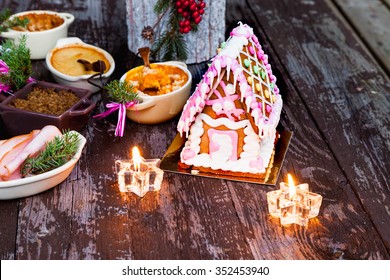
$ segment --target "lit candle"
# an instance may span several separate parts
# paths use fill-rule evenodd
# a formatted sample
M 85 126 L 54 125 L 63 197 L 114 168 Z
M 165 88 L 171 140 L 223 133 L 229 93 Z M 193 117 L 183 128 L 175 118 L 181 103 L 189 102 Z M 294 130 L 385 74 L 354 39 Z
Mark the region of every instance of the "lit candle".
M 288 225 L 294 223 L 304 226 L 306 226 L 309 219 L 317 216 L 322 202 L 322 196 L 315 193 L 309 192 L 308 184 L 302 184 L 295 186 L 292 176 L 288 173 L 288 183 L 281 182 L 279 190 L 268 192 L 267 195 L 268 206 L 270 214 L 275 217 L 279 217 L 282 225 Z
M 132 151 L 132 158 L 129 160 L 116 160 L 115 165 L 118 181 L 119 188 L 121 192 L 132 192 L 142 197 L 149 191 L 156 191 L 160 189 L 163 177 L 163 171 L 158 167 L 159 159 L 145 159 L 141 156 L 139 151 L 137 147 L 134 147 Z

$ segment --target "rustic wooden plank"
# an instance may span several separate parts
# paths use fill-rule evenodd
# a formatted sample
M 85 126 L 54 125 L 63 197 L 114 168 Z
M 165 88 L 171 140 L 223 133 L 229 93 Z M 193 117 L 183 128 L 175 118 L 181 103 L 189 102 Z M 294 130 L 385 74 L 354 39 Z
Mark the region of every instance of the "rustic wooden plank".
M 390 10 L 390 0 L 382 0 L 382 1 Z
M 14 259 L 16 250 L 16 243 L 17 223 L 19 206 L 18 200 L 11 200 L 7 201 L 0 201 L 0 259 L 3 260 Z
M 92 122 L 86 134 L 88 141 L 80 163 L 66 182 L 52 190 L 38 196 L 27 198 L 21 202 L 21 216 L 18 235 L 19 245 L 17 253 L 18 259 L 202 259 L 252 259 L 253 257 L 242 235 L 235 209 L 231 203 L 228 187 L 222 181 L 210 179 L 204 180 L 193 177 L 166 174 L 161 191 L 157 193 L 151 193 L 141 199 L 132 194 L 120 194 L 113 171 L 114 159 L 128 157 L 128 152 L 133 145 L 138 145 L 144 157 L 161 157 L 176 133 L 174 128 L 176 121 L 154 126 L 127 124 L 125 137 L 121 140 L 113 137 L 115 125 L 112 119 L 100 121 Z M 145 138 L 145 130 L 149 131 Z
M 375 230 L 379 233 L 387 250 L 390 246 L 390 215 L 387 205 L 390 203 L 388 173 L 390 169 L 389 150 L 390 146 L 389 129 L 390 97 L 384 93 L 389 92 L 389 80 L 380 70 L 379 66 L 357 41 L 354 35 L 343 25 L 325 2 L 317 1 L 303 1 L 286 4 L 286 1 L 263 1 L 261 5 L 254 1 L 248 1 L 267 36 L 295 86 L 299 91 L 303 103 L 314 119 L 333 155 L 342 169 L 339 179 L 328 181 L 324 186 L 335 192 L 337 188 L 346 189 L 351 187 L 358 197 L 363 207 L 353 206 L 352 213 L 368 214 L 373 222 Z M 334 172 L 325 159 L 321 168 L 326 172 Z M 328 198 L 344 203 L 340 196 L 334 194 Z M 323 159 L 322 146 L 319 150 L 317 161 Z M 306 128 L 296 125 L 298 132 Z M 307 147 L 311 147 L 314 143 L 308 142 Z M 286 105 L 290 110 L 296 107 Z M 356 223 L 356 227 L 362 226 Z
M 284 100 L 284 108 L 282 114 L 282 122 L 284 126 L 293 130 L 294 135 L 283 170 L 283 176 L 288 172 L 296 174 L 300 181 L 309 183 L 312 190 L 323 195 L 324 200 L 319 217 L 309 224 L 307 230 L 297 227 L 281 228 L 276 225 L 265 223 L 265 219 L 276 221 L 264 215 L 266 202 L 264 198 L 265 191 L 262 196 L 254 193 L 244 196 L 241 188 L 233 188 L 235 192 L 240 191 L 236 197 L 233 193 L 234 204 L 243 208 L 242 223 L 252 225 L 254 234 L 264 233 L 260 238 L 254 238 L 247 241 L 252 245 L 252 249 L 255 256 L 264 256 L 264 251 L 267 258 L 308 259 L 376 259 L 389 258 L 386 247 L 370 221 L 370 217 L 357 198 L 351 185 L 356 183 L 353 177 L 348 179 L 339 165 L 339 159 L 333 155 L 333 151 L 324 140 L 324 132 L 317 129 L 317 114 L 313 117 L 310 108 L 305 104 L 306 100 L 300 98 L 310 93 L 313 97 L 318 96 L 311 93 L 312 88 L 297 87 L 296 79 L 302 79 L 302 74 L 311 73 L 314 69 L 310 69 L 294 74 L 292 83 L 288 78 L 291 74 L 291 55 L 297 55 L 302 49 L 301 43 L 294 39 L 302 37 L 294 33 L 295 28 L 299 32 L 311 25 L 307 22 L 308 12 L 297 3 L 287 5 L 284 1 L 264 1 L 260 4 L 255 1 L 248 1 L 247 5 L 253 9 L 250 14 L 242 5 L 240 1 L 235 1 L 235 5 L 228 10 L 231 14 L 226 18 L 233 19 L 231 26 L 239 19 L 252 24 L 267 53 L 277 77 L 277 82 Z M 260 209 L 261 217 L 255 218 L 260 214 L 252 210 L 257 204 Z M 327 8 L 322 8 L 321 12 L 313 13 L 313 16 L 326 12 Z M 315 103 L 311 105 L 315 108 L 324 108 Z M 297 61 L 295 67 L 305 67 Z M 317 89 L 317 84 L 311 84 L 311 87 Z M 302 19 L 296 19 L 297 15 L 301 15 Z M 365 248 L 361 248 L 362 244 L 366 244 Z M 351 151 L 345 146 L 345 151 Z M 365 243 L 373 241 L 371 245 Z M 323 15 L 327 18 L 332 15 Z M 299 25 L 294 27 L 291 23 Z M 371 240 L 366 240 L 369 235 Z M 291 248 L 287 253 L 286 248 Z
M 118 191 L 113 172 L 113 161 L 119 157 L 126 157 L 130 148 L 135 144 L 140 147 L 145 157 L 161 157 L 174 137 L 177 119 L 156 126 L 138 125 L 128 121 L 124 138 L 113 137 L 116 122 L 115 115 L 102 120 L 90 120 L 89 126 L 83 133 L 89 139 L 80 162 L 67 180 L 59 186 L 40 195 L 20 200 L 20 211 L 18 224 L 16 258 L 21 259 L 271 259 L 389 259 L 388 248 L 379 237 L 378 232 L 385 236 L 389 223 L 380 207 L 374 225 L 369 218 L 375 209 L 366 206 L 364 175 L 370 175 L 369 170 L 363 167 L 356 181 L 353 176 L 359 171 L 347 166 L 352 160 L 347 153 L 358 151 L 366 152 L 361 146 L 378 144 L 376 139 L 351 145 L 342 142 L 334 145 L 337 133 L 344 132 L 342 124 L 334 124 L 334 118 L 329 119 L 336 128 L 326 129 L 325 123 L 327 116 L 322 116 L 314 99 L 313 88 L 324 103 L 332 108 L 323 111 L 339 116 L 333 109 L 336 99 L 331 102 L 323 96 L 322 92 L 335 96 L 331 84 L 306 84 L 307 80 L 299 77 L 308 77 L 326 83 L 341 72 L 329 65 L 335 74 L 330 78 L 324 79 L 318 70 L 323 68 L 321 60 L 307 61 L 306 55 L 302 54 L 303 37 L 291 30 L 291 21 L 295 28 L 312 39 L 314 30 L 307 30 L 307 18 L 316 17 L 324 12 L 323 20 L 329 20 L 342 35 L 344 29 L 338 25 L 326 6 L 315 3 L 309 7 L 310 13 L 305 12 L 307 1 L 288 6 L 284 1 L 273 3 L 262 1 L 260 10 L 257 3 L 238 1 L 228 1 L 229 23 L 240 18 L 254 22 L 255 30 L 264 44 L 277 77 L 285 102 L 282 118 L 283 124 L 295 132 L 282 175 L 292 171 L 301 182 L 308 182 L 313 190 L 323 195 L 324 200 L 319 217 L 310 221 L 308 229 L 297 226 L 280 227 L 275 219 L 269 217 L 266 207 L 265 193 L 275 188 L 242 183 L 167 174 L 164 179 L 162 191 L 140 199 L 131 194 L 121 195 Z M 379 194 L 389 197 L 384 191 L 387 186 L 381 178 L 373 182 L 378 188 L 372 197 L 378 200 Z M 377 129 L 371 126 L 368 118 L 365 127 L 378 136 Z M 356 131 L 349 132 L 348 126 L 343 135 L 356 137 Z M 387 155 L 383 155 L 374 162 L 386 167 L 386 163 L 380 162 Z M 311 66 L 307 70 L 294 56 Z M 345 63 L 345 68 L 353 73 L 351 63 Z M 379 117 L 378 124 L 383 126 L 384 120 Z M 325 29 L 314 25 L 320 33 Z M 346 152 L 340 155 L 341 144 Z M 277 9 L 273 4 L 288 8 Z M 380 225 L 382 217 L 387 224 Z M 347 160 L 339 159 L 346 154 Z M 389 205 L 385 197 L 382 202 Z M 329 40 L 335 50 L 334 42 Z M 126 54 L 114 54 L 119 57 Z
M 333 0 L 333 1 L 345 16 L 355 29 L 357 33 L 365 43 L 389 76 L 390 73 L 390 11 L 387 5 L 379 0 L 364 1 L 352 0 Z

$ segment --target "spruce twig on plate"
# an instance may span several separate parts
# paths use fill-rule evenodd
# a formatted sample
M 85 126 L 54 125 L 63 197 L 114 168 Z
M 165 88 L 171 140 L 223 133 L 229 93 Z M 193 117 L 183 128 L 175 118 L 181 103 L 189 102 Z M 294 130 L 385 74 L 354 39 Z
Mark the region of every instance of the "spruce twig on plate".
M 54 169 L 61 166 L 67 162 L 72 159 L 76 152 L 80 141 L 78 134 L 74 133 L 67 132 L 60 136 L 55 137 L 52 141 L 48 142 L 46 147 L 44 151 L 43 151 L 35 157 L 27 158 L 25 162 L 22 164 L 21 171 L 23 177 L 29 174 L 40 174 Z

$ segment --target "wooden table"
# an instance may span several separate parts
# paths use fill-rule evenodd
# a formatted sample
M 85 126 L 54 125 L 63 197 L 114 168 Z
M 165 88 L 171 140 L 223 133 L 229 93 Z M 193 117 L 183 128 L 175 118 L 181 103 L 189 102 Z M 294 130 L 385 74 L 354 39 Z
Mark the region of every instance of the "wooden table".
M 87 127 L 82 133 L 88 140 L 80 161 L 69 177 L 62 184 L 41 194 L 21 199 L 0 201 L 0 259 L 390 259 L 390 117 L 389 34 L 384 27 L 389 26 L 389 0 L 362 1 L 352 0 L 317 1 L 227 0 L 226 17 L 228 31 L 240 20 L 251 25 L 269 55 L 284 102 L 281 123 L 294 133 L 279 180 L 284 180 L 288 172 L 293 173 L 298 181 L 308 183 L 313 191 L 324 197 L 318 218 L 310 220 L 308 227 L 293 225 L 282 228 L 277 220 L 268 214 L 266 193 L 276 187 L 165 173 L 161 191 L 148 194 L 142 199 L 132 194 L 119 193 L 114 170 L 115 159 L 128 157 L 130 147 L 137 145 L 146 158 L 161 158 L 176 134 L 177 119 L 158 125 L 141 125 L 127 121 L 124 138 L 114 137 L 116 118 L 111 116 L 103 120 L 91 119 Z M 112 52 L 118 65 L 113 78 L 119 78 L 132 64 L 126 45 L 126 31 L 124 5 L 123 1 L 100 0 L 87 7 L 87 1 L 57 1 L 53 4 L 38 3 L 44 1 L 26 1 L 22 3 L 6 0 L 1 2 L 0 8 L 11 7 L 14 12 L 35 9 L 50 9 L 74 13 L 77 19 L 70 29 L 70 34 Z M 42 61 L 34 61 L 35 78 L 51 81 Z

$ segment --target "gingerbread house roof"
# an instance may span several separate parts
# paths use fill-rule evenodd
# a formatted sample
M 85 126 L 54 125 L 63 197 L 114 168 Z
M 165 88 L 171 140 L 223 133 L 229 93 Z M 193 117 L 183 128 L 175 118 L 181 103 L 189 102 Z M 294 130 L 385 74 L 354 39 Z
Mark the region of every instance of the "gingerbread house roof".
M 223 79 L 226 81 L 233 75 L 233 81 L 232 91 L 238 89 L 241 102 L 243 102 L 247 111 L 253 118 L 254 122 L 258 129 L 258 133 L 261 138 L 267 136 L 274 135 L 275 130 L 278 123 L 282 106 L 282 101 L 278 88 L 275 83 L 277 78 L 272 74 L 271 66 L 268 62 L 268 57 L 264 52 L 257 38 L 254 34 L 252 28 L 247 25 L 240 22 L 238 26 L 230 34 L 228 40 L 221 45 L 221 50 L 212 60 L 211 64 L 193 93 L 185 105 L 180 119 L 177 128 L 180 134 L 186 133 L 187 138 L 191 126 L 197 115 L 202 112 L 206 102 Z

